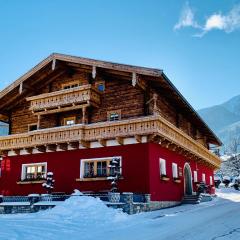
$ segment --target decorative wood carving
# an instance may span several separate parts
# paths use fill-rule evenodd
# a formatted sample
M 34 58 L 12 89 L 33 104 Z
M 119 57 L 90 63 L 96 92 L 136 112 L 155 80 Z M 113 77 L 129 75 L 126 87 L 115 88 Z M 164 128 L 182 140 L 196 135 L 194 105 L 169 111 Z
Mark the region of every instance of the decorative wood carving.
M 76 104 L 82 104 L 91 103 L 95 106 L 99 106 L 101 101 L 100 96 L 101 95 L 99 91 L 90 85 L 84 85 L 79 87 L 71 89 L 67 89 L 59 91 L 48 93 L 43 94 L 27 98 L 27 101 L 30 101 L 30 110 L 38 113 L 42 111 L 49 112 L 47 111 L 52 112 L 54 108 L 55 109 L 63 109 L 67 107 L 69 108 L 69 104 L 75 107 Z
M 180 130 L 163 118 L 159 116 L 149 116 L 147 117 L 142 117 L 133 119 L 123 120 L 115 122 L 104 122 L 87 125 L 75 125 L 58 128 L 52 128 L 21 134 L 12 135 L 3 137 L 0 138 L 0 151 L 15 149 L 27 148 L 40 145 L 57 144 L 78 141 L 85 147 L 89 147 L 89 142 L 93 141 L 97 141 L 100 139 L 108 140 L 109 139 L 116 139 L 121 144 L 123 138 L 140 135 L 148 135 L 148 141 L 154 141 L 159 143 L 163 138 L 167 139 L 161 142 L 169 146 L 174 145 L 174 144 L 183 149 L 183 154 L 190 156 L 198 156 L 203 162 L 207 162 L 216 168 L 220 166 L 221 162 L 218 156 L 212 153 L 202 145 L 194 140 L 184 132 Z

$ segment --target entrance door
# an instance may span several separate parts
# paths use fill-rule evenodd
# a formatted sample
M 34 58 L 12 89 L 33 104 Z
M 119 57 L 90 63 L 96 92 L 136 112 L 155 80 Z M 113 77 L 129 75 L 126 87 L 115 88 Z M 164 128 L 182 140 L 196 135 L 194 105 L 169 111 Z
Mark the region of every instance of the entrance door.
M 184 169 L 184 185 L 185 195 L 192 195 L 192 176 L 191 169 L 189 165 L 190 164 L 185 164 Z

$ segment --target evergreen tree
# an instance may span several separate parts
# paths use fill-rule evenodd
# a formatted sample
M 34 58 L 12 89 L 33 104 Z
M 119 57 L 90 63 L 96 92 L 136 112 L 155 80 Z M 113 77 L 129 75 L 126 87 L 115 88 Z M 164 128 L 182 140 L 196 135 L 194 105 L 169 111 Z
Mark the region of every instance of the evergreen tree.
M 46 189 L 48 194 L 52 194 L 51 193 L 54 187 L 55 180 L 53 178 L 53 174 L 52 172 L 48 172 L 47 175 L 46 182 L 41 185 Z
M 121 175 L 121 159 L 118 157 L 113 157 L 111 162 L 109 163 L 111 164 L 107 167 L 109 167 L 110 175 L 112 175 L 107 178 L 110 180 L 111 180 L 111 192 L 117 192 L 118 190 L 118 180 L 120 179 Z

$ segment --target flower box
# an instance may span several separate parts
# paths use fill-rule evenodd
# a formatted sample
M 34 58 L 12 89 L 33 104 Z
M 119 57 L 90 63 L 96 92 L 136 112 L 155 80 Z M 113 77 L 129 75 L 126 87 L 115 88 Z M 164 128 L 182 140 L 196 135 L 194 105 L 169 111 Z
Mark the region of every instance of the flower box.
M 165 181 L 169 181 L 171 179 L 166 175 L 161 175 L 161 180 Z
M 176 183 L 181 183 L 181 179 L 179 178 L 173 178 L 173 181 Z

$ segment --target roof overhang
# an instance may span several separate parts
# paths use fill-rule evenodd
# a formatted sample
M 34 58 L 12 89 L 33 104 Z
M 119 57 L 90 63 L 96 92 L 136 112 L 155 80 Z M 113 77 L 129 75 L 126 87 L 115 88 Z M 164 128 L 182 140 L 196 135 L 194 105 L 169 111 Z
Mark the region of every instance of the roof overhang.
M 207 125 L 199 115 L 182 95 L 178 90 L 163 72 L 163 71 L 158 69 L 135 66 L 104 61 L 97 60 L 56 53 L 53 53 L 30 70 L 25 74 L 18 79 L 0 92 L 0 100 L 4 101 L 4 98 L 8 95 L 21 94 L 23 89 L 23 84 L 30 79 L 35 75 L 39 73 L 44 69 L 48 69 L 48 72 L 55 72 L 58 65 L 58 61 L 61 62 L 84 65 L 91 67 L 119 72 L 123 72 L 131 74 L 137 74 L 155 79 L 155 82 L 160 85 L 162 80 L 164 83 L 167 87 L 169 93 L 174 93 L 174 99 L 176 103 L 188 112 L 193 118 L 197 124 L 208 137 L 211 143 L 220 146 L 223 144 L 220 140 Z M 0 113 L 4 113 L 3 109 L 0 109 Z

